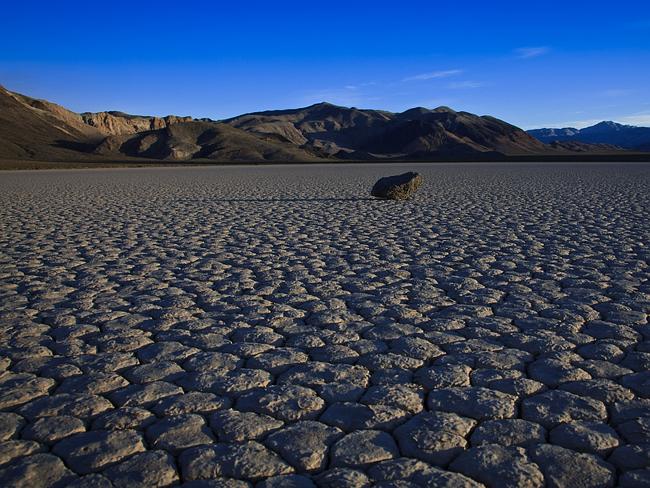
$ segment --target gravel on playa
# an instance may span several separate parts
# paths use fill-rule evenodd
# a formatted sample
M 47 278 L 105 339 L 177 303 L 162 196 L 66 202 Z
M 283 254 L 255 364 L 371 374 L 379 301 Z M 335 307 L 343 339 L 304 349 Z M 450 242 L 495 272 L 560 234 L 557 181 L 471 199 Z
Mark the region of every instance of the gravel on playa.
M 78 486 L 299 487 L 425 486 L 486 487 L 526 486 L 569 487 L 650 486 L 650 164 L 338 164 L 312 165 L 6 172 L 0 175 L 0 485 L 18 487 Z M 373 200 L 368 191 L 379 177 L 411 170 L 421 173 L 424 183 L 412 201 Z

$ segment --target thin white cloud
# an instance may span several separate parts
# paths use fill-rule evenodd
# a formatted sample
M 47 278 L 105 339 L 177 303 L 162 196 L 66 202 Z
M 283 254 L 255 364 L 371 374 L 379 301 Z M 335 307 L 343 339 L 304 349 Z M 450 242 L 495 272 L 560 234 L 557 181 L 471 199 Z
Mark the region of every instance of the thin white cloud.
M 485 86 L 485 84 L 481 82 L 467 80 L 465 81 L 454 82 L 447 84 L 448 88 L 453 89 L 472 89 L 479 88 Z
M 639 113 L 641 114 L 636 114 L 623 117 L 619 119 L 621 123 L 630 125 L 643 126 L 650 126 L 650 113 Z
M 527 59 L 534 58 L 545 55 L 550 52 L 550 48 L 545 46 L 541 46 L 537 47 L 526 47 L 515 49 L 515 54 L 518 58 L 523 59 Z
M 445 78 L 461 74 L 464 71 L 457 69 L 447 70 L 435 71 L 421 74 L 405 78 L 402 80 L 403 82 L 418 81 L 423 81 L 432 79 L 436 79 Z

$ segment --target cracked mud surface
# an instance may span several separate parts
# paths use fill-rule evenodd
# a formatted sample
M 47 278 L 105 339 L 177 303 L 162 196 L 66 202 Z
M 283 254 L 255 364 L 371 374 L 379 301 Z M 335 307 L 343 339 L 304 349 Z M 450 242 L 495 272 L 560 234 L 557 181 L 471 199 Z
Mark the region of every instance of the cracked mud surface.
M 650 165 L 415 165 L 411 164 L 143 169 L 8 173 L 0 175 L 0 475 L 3 486 L 76 486 L 301 487 L 650 486 L 650 248 Z M 391 202 L 368 199 L 369 188 L 379 177 L 409 170 L 419 171 L 426 181 L 413 201 Z

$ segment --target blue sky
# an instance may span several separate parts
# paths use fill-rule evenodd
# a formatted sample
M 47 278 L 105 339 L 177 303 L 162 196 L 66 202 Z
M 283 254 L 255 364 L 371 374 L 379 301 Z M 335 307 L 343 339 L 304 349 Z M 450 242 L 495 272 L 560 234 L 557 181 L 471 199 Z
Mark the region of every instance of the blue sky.
M 129 113 L 160 115 L 172 114 L 222 118 L 256 110 L 297 107 L 325 101 L 342 105 L 401 111 L 414 106 L 448 105 L 455 109 L 493 115 L 525 128 L 545 126 L 584 126 L 603 119 L 650 126 L 650 2 L 642 1 L 463 1 L 309 1 L 171 2 L 129 1 L 3 2 L 0 35 L 0 84 L 12 90 L 59 103 L 77 111 L 121 110 Z

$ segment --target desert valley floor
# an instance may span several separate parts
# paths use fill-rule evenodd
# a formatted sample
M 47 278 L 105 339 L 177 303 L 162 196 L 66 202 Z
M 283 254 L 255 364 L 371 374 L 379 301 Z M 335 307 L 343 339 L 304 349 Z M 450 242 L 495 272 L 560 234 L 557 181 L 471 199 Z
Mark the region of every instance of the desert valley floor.
M 3 172 L 0 176 L 0 475 L 3 486 L 56 486 L 319 487 L 506 486 L 556 487 L 650 486 L 650 164 L 403 164 L 319 165 Z M 426 182 L 411 202 L 371 200 L 368 190 L 379 177 L 410 170 L 421 172 Z

